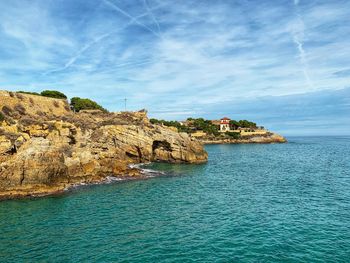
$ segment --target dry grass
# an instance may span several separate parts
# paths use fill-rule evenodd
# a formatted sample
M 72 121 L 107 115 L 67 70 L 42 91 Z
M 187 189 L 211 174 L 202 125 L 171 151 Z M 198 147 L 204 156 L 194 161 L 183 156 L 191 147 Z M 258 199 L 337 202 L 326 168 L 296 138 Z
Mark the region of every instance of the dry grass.
M 19 120 L 19 124 L 23 125 L 24 126 L 37 125 L 41 125 L 45 123 L 43 122 L 38 120 L 38 119 L 30 117 L 24 117 Z
M 13 109 L 10 107 L 5 105 L 5 106 L 2 107 L 2 111 L 5 115 L 10 116 L 12 115 Z
M 24 116 L 26 114 L 26 110 L 22 104 L 16 104 L 14 108 L 14 110 L 18 112 L 21 116 Z
M 24 96 L 22 94 L 18 93 L 16 93 L 16 97 L 21 100 L 25 99 L 24 98 Z
M 19 136 L 20 138 L 20 134 L 9 132 L 7 132 L 2 129 L 0 129 L 0 136 L 5 136 L 5 138 L 10 140 L 12 144 L 16 141 Z

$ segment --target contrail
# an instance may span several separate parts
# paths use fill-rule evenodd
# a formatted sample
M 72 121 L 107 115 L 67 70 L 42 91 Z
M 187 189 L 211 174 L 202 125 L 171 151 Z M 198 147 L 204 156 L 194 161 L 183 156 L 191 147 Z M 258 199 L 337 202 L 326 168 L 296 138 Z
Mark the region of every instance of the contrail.
M 51 73 L 63 71 L 71 66 L 79 59 L 82 54 L 92 46 L 98 43 L 104 39 L 115 33 L 116 33 L 126 28 L 132 24 L 138 19 L 148 15 L 150 14 L 147 12 L 135 17 L 134 17 L 126 24 L 122 27 L 117 30 L 113 30 L 108 33 L 98 36 L 97 38 L 90 42 L 85 44 L 82 48 L 78 50 L 74 56 L 69 59 L 67 63 L 65 63 L 63 67 L 62 67 L 47 71 L 48 72 L 43 73 L 43 75 L 46 75 Z
M 43 75 L 45 75 L 56 72 L 62 71 L 68 68 L 75 63 L 78 58 L 88 49 L 93 45 L 97 43 L 114 33 L 114 31 L 102 35 L 98 37 L 92 41 L 86 44 L 72 57 L 69 60 L 63 67 L 45 72 Z
M 301 63 L 303 67 L 303 73 L 308 86 L 312 87 L 313 86 L 308 72 L 308 68 L 305 51 L 303 47 L 303 44 L 302 39 L 301 39 L 297 36 L 299 35 L 294 33 L 293 36 L 293 40 L 296 45 L 299 52 L 299 55 Z
M 309 87 L 313 88 L 313 84 L 310 77 L 308 67 L 308 63 L 306 57 L 306 53 L 303 46 L 304 45 L 303 41 L 304 37 L 304 32 L 305 26 L 301 16 L 297 10 L 298 21 L 298 25 L 297 28 L 293 28 L 292 32 L 293 40 L 298 50 L 300 61 L 302 65 L 303 69 L 303 74 L 306 82 Z M 294 4 L 297 8 L 300 0 L 294 0 Z
M 156 32 L 152 29 L 146 25 L 138 21 L 137 18 L 132 16 L 124 10 L 119 7 L 115 4 L 111 2 L 108 0 L 104 0 L 104 2 L 116 11 L 133 20 L 133 22 L 146 29 L 156 36 L 160 38 L 162 37 Z
M 153 13 L 149 7 L 147 1 L 148 0 L 144 0 L 144 4 L 145 6 L 147 11 L 156 25 L 157 27 L 158 32 L 159 34 L 161 33 L 160 26 Z

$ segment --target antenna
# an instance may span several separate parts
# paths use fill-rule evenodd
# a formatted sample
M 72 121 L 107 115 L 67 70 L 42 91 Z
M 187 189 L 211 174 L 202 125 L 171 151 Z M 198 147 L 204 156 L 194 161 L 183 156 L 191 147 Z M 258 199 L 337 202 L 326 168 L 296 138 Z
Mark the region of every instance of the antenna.
M 125 110 L 126 111 L 127 98 L 124 98 L 124 102 Z

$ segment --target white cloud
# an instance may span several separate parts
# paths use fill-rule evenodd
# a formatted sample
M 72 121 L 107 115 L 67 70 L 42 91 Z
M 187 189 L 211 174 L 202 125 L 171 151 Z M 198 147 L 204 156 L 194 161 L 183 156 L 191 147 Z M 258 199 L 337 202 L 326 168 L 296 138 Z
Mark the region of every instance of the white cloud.
M 122 109 L 122 98 L 127 97 L 131 108 L 149 108 L 150 112 L 171 118 L 181 117 L 185 114 L 202 114 L 209 105 L 224 103 L 238 103 L 245 98 L 288 95 L 332 88 L 338 90 L 348 86 L 348 77 L 336 78 L 333 72 L 347 69 L 350 53 L 347 25 L 349 21 L 346 10 L 350 9 L 350 3 L 330 2 L 316 5 L 310 2 L 290 1 L 294 8 L 276 1 L 261 1 L 257 6 L 248 1 L 235 2 L 229 1 L 182 1 L 175 3 L 169 0 L 159 1 L 154 0 L 132 1 L 103 0 L 97 3 L 89 1 L 80 2 L 63 0 L 64 4 L 59 4 L 55 1 L 33 1 L 29 3 L 17 0 L 0 2 L 0 9 L 5 11 L 0 13 L 0 88 L 27 89 L 38 90 L 46 88 L 59 89 L 71 96 L 88 96 L 99 101 L 112 110 Z M 220 109 L 216 107 L 217 114 L 221 114 Z

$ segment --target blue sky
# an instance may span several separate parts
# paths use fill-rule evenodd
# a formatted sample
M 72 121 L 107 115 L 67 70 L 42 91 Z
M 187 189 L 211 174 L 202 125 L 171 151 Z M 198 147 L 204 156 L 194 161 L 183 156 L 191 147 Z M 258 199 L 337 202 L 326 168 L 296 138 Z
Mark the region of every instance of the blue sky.
M 128 98 L 128 110 L 147 108 L 151 117 L 180 120 L 190 117 L 218 118 L 228 116 L 234 119 L 249 119 L 276 131 L 290 135 L 297 134 L 350 134 L 350 1 L 334 0 L 325 1 L 317 0 L 227 0 L 223 1 L 179 0 L 20 0 L 0 0 L 0 89 L 38 91 L 45 89 L 59 90 L 70 96 L 90 97 L 112 111 L 123 110 L 123 98 Z

